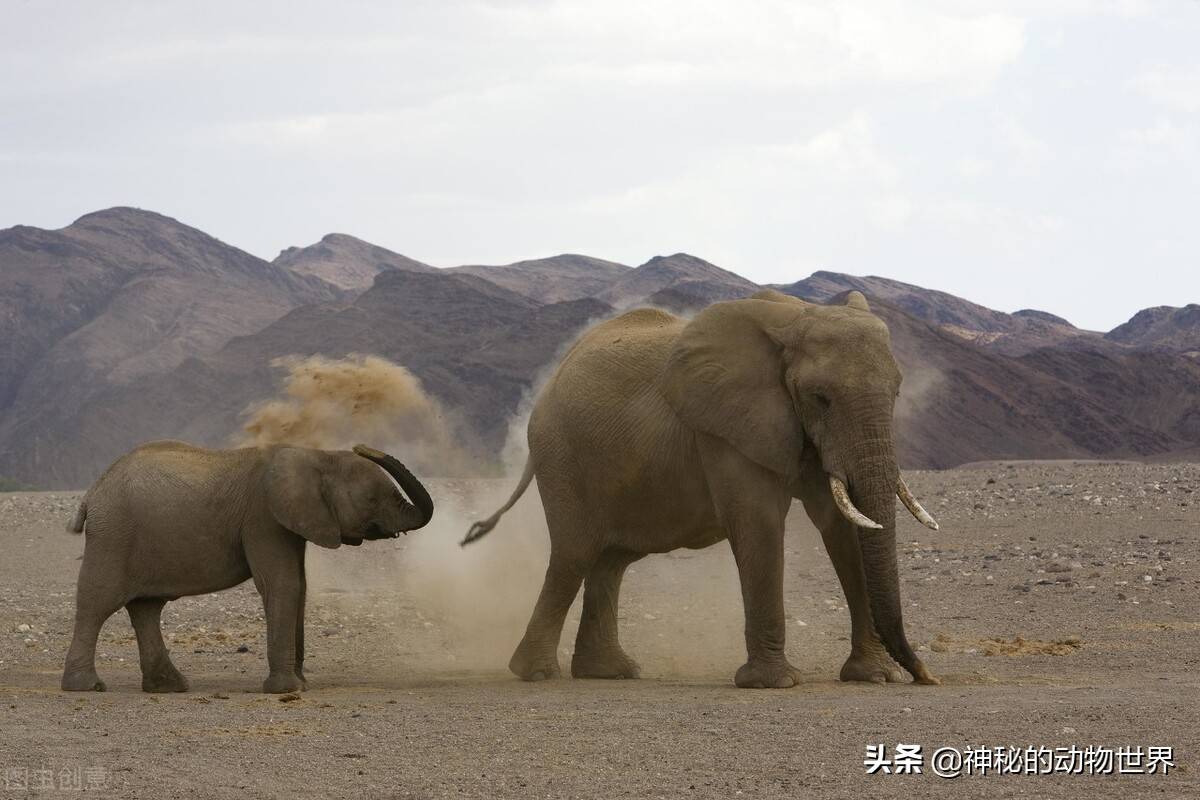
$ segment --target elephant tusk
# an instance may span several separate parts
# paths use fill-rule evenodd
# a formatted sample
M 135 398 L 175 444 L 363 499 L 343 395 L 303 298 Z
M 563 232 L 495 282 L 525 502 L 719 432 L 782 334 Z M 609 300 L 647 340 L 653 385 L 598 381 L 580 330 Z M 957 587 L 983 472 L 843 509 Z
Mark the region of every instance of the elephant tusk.
M 898 480 L 897 495 L 904 505 L 917 520 L 927 527 L 935 531 L 939 530 L 939 525 L 934 519 L 922 506 L 909 489 L 902 477 Z
M 870 529 L 882 529 L 883 526 L 875 522 L 866 516 L 856 508 L 850 499 L 845 483 L 831 474 L 829 480 L 830 489 L 838 509 L 848 521 L 857 526 Z

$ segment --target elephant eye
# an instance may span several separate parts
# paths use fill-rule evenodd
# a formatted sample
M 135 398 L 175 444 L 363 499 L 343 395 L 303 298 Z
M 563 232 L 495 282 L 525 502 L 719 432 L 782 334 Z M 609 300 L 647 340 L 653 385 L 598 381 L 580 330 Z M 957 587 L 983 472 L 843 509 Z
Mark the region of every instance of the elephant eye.
M 826 395 L 819 393 L 814 393 L 812 396 L 813 398 L 822 410 L 827 410 L 830 406 L 830 401 Z

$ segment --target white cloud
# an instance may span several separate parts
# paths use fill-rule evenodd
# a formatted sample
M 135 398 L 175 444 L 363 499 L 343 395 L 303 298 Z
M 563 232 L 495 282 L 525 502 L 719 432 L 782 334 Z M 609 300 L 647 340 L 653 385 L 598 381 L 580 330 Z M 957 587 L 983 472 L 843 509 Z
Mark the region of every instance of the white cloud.
M 1158 67 L 1147 71 L 1132 81 L 1133 85 L 1153 101 L 1172 110 L 1189 114 L 1200 113 L 1200 66 L 1192 65 L 1187 67 L 1174 69 Z
M 1138 306 L 1200 296 L 1193 268 L 1200 238 L 1188 215 L 1199 191 L 1200 3 L 1117 0 L 662 0 L 397 3 L 215 0 L 202 4 L 68 1 L 10 4 L 0 34 L 0 186 L 0 228 L 17 222 L 57 227 L 94 208 L 121 203 L 160 209 L 264 256 L 341 229 L 433 263 L 497 262 L 570 250 L 637 263 L 656 253 L 687 250 L 763 281 L 791 282 L 816 266 L 884 275 L 954 290 L 1001 308 L 1040 305 L 1096 327 L 1115 324 Z M 1077 303 L 1073 290 L 1100 268 L 1122 268 L 1149 258 L 1159 279 Z
M 1200 124 L 1180 124 L 1166 118 L 1159 118 L 1152 124 L 1145 127 L 1126 130 L 1120 133 L 1112 153 L 1112 160 L 1115 166 L 1126 173 L 1137 173 L 1154 168 L 1172 170 L 1200 168 Z

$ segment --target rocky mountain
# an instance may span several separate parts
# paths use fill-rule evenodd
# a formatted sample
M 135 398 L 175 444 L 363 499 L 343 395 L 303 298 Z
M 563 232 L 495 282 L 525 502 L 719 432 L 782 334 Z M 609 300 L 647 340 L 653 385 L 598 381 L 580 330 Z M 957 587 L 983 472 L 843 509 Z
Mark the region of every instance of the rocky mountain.
M 745 296 L 760 288 L 734 273 L 687 254 L 655 257 L 636 268 L 574 254 L 503 265 L 438 269 L 342 234 L 330 234 L 311 247 L 286 249 L 273 263 L 264 261 L 164 216 L 123 207 L 91 214 L 56 232 L 21 226 L 0 232 L 0 408 L 0 480 L 41 487 L 84 487 L 114 457 L 147 438 L 177 437 L 212 445 L 228 444 L 245 421 L 248 407 L 277 395 L 283 375 L 275 360 L 287 356 L 375 354 L 408 368 L 443 405 L 480 470 L 493 463 L 515 414 L 535 381 L 586 326 L 631 305 L 651 304 L 688 314 L 712 302 Z M 837 302 L 849 289 L 861 290 L 888 325 L 905 380 L 897 410 L 900 456 L 905 467 L 938 467 L 997 458 L 1194 457 L 1200 446 L 1200 306 L 1148 309 L 1107 334 L 1080 330 L 1050 312 L 1029 310 L 1005 314 L 934 290 L 882 278 L 820 272 L 780 289 L 812 301 Z
M 898 448 L 903 465 L 942 468 L 979 460 L 1041 458 L 1149 458 L 1183 450 L 1200 440 L 1200 364 L 1183 357 L 1101 345 L 1092 348 L 1086 342 L 1036 348 L 1016 355 L 961 337 L 878 298 L 869 298 L 872 310 L 888 323 L 894 353 L 904 376 L 896 412 Z
M 711 298 L 709 302 L 748 296 L 758 290 L 759 286 L 736 274 L 696 257 L 682 253 L 669 256 L 656 256 L 640 266 L 621 275 L 595 296 L 617 308 L 624 308 L 638 303 L 653 302 L 656 294 L 676 290 L 679 294 L 660 296 L 669 302 L 682 296 Z
M 1097 334 L 1077 329 L 1065 319 L 1043 311 L 1023 310 L 1010 314 L 993 310 L 947 293 L 875 276 L 859 277 L 819 270 L 809 277 L 791 284 L 776 287 L 780 291 L 817 302 L 824 302 L 843 291 L 857 290 L 867 296 L 880 299 L 950 334 L 986 347 L 1013 354 L 1019 354 L 1044 345 L 1062 343 L 1082 337 L 1097 338 Z
M 20 226 L 0 231 L 0 375 L 0 475 L 18 473 L 35 486 L 56 481 L 59 465 L 72 458 L 71 448 L 58 445 L 80 443 L 71 430 L 77 415 L 98 392 L 171 370 L 188 357 L 216 351 L 233 336 L 254 332 L 298 305 L 338 298 L 342 292 L 321 280 L 288 272 L 163 215 L 131 208 L 116 208 L 90 214 L 57 231 Z
M 116 455 L 146 439 L 176 437 L 211 446 L 225 446 L 244 423 L 248 407 L 276 394 L 282 371 L 271 363 L 280 357 L 322 355 L 333 358 L 369 352 L 400 364 L 420 378 L 425 389 L 453 413 L 465 449 L 492 459 L 503 443 L 511 419 L 535 375 L 578 332 L 613 309 L 592 298 L 543 304 L 466 273 L 388 271 L 379 274 L 371 288 L 349 303 L 320 303 L 294 310 L 256 333 L 233 339 L 217 352 L 185 360 L 172 371 L 109 390 L 77 415 L 75 437 L 85 438 L 92 446 L 54 473 L 60 485 L 84 485 Z
M 273 262 L 277 266 L 295 274 L 312 276 L 347 291 L 361 291 L 370 287 L 376 275 L 387 270 L 398 270 L 420 272 L 433 272 L 436 268 L 345 234 L 332 233 L 323 237 L 318 243 L 305 247 L 289 247 L 282 251 Z
M 1161 349 L 1200 356 L 1200 304 L 1190 304 L 1181 308 L 1166 306 L 1152 307 L 1140 311 L 1129 320 L 1106 334 L 1105 338 L 1111 341 L 1143 348 Z
M 541 302 L 559 302 L 598 295 L 631 269 L 625 265 L 581 255 L 564 254 L 552 257 L 518 262 L 501 266 L 472 265 L 448 268 L 448 272 L 474 275 Z

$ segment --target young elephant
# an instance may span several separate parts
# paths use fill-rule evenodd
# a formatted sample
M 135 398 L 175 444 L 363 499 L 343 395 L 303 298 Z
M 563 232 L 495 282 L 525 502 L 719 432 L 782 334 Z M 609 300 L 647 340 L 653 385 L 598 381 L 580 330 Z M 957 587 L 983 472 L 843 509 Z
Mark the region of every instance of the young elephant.
M 68 530 L 87 533 L 78 586 L 74 636 L 66 658 L 62 689 L 70 691 L 106 690 L 93 665 L 97 636 L 106 619 L 124 605 L 137 635 L 144 692 L 183 692 L 189 685 L 172 663 L 160 632 L 160 614 L 167 600 L 228 589 L 252 577 L 263 599 L 267 624 L 269 673 L 262 691 L 280 693 L 306 688 L 304 673 L 305 546 L 308 540 L 326 548 L 361 544 L 364 539 L 390 538 L 428 524 L 434 503 L 421 483 L 395 458 L 359 444 L 353 451 L 326 451 L 286 446 L 211 451 L 172 440 L 145 444 L 116 461 L 87 492 Z M 387 476 L 392 476 L 411 500 L 406 499 Z

